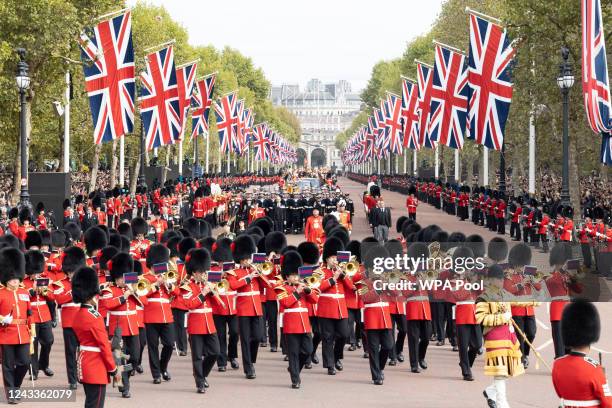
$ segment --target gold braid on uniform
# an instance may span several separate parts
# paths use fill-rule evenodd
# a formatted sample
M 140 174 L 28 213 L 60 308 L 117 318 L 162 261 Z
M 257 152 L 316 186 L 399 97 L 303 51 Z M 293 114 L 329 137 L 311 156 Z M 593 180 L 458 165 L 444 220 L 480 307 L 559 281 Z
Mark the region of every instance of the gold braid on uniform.
M 485 338 L 485 375 L 494 376 L 508 376 L 513 377 L 524 373 L 524 368 L 521 362 L 521 357 L 520 344 L 518 340 L 514 342 L 502 333 L 497 336 L 497 327 L 511 325 L 510 318 L 503 314 L 511 310 L 509 302 L 478 302 L 476 305 L 476 322 L 484 326 L 483 334 Z

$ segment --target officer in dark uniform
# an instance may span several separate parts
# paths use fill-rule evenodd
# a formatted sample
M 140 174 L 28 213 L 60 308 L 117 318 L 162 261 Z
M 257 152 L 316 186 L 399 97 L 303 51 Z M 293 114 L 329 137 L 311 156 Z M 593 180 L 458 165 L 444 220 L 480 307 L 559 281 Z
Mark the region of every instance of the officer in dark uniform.
M 275 201 L 272 198 L 269 193 L 266 193 L 265 198 L 264 198 L 262 203 L 260 206 L 264 209 L 267 216 L 271 216 L 271 214 L 273 210 L 275 205 Z
M 345 193 L 344 198 L 344 199 L 346 203 L 346 209 L 350 214 L 351 220 L 353 219 L 355 210 L 353 201 L 352 200 L 350 197 L 349 193 Z
M 298 233 L 301 233 L 304 227 L 305 220 L 304 215 L 304 210 L 307 204 L 307 200 L 305 199 L 303 194 L 300 194 L 300 196 L 296 203 L 297 211 L 297 216 L 296 220 Z
M 295 214 L 297 210 L 296 207 L 296 202 L 295 197 L 292 193 L 287 200 L 286 203 L 287 229 L 289 234 L 295 234 Z
M 274 202 L 272 203 L 271 208 L 268 213 L 268 216 L 273 220 L 274 226 L 274 231 L 285 232 L 286 218 L 286 209 L 285 205 L 282 200 L 280 195 L 277 195 Z

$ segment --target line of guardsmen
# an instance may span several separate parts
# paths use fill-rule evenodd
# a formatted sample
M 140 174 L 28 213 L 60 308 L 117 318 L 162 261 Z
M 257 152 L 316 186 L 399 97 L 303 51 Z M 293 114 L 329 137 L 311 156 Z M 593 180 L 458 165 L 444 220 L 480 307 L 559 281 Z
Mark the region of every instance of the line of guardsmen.
M 475 302 L 484 295 L 482 291 L 456 291 L 451 294 L 419 289 L 389 292 L 377 290 L 373 285 L 374 259 L 406 253 L 409 258 L 427 257 L 438 244 L 437 256 L 467 257 L 488 256 L 492 264 L 503 265 L 500 285 L 490 290 L 507 298 L 528 295 L 545 285 L 551 297 L 551 323 L 556 357 L 566 354 L 565 340 L 570 347 L 578 345 L 559 324 L 564 308 L 580 283 L 568 265 L 569 253 L 565 244 L 559 243 L 550 250 L 551 273 L 536 278 L 524 268 L 531 264 L 531 247 L 521 243 L 508 250 L 507 242 L 499 237 L 486 247 L 480 235 L 447 234 L 436 226 L 422 227 L 403 216 L 395 227 L 402 237 L 382 245 L 370 236 L 361 242 L 349 240 L 348 230 L 328 236 L 321 252 L 316 244 L 305 242 L 296 247 L 289 246 L 282 231 L 273 231 L 274 221 L 268 217 L 258 218 L 233 240 L 226 237 L 212 239 L 209 222 L 188 217 L 178 230 L 166 229 L 159 238 L 147 239 L 149 224 L 138 216 L 120 232 L 101 224 L 82 232 L 77 223 L 69 223 L 64 230 L 26 232 L 24 241 L 9 233 L 0 238 L 0 267 L 1 275 L 0 312 L 3 376 L 9 402 L 16 403 L 9 390 L 19 389 L 32 361 L 31 376 L 36 380 L 40 369 L 47 377 L 54 374 L 47 365 L 53 339 L 50 303 L 59 306 L 69 387 L 75 389 L 78 381 L 84 384 L 87 406 L 97 406 L 111 377 L 118 383 L 123 397 L 130 397 L 130 376 L 143 372 L 142 353 L 146 346 L 153 383 L 171 382 L 169 364 L 174 350 L 186 356 L 189 342 L 196 392 L 205 393 L 210 372 L 216 363 L 220 372 L 226 371 L 228 361 L 233 369 L 239 369 L 237 345 L 240 341 L 243 371 L 247 379 L 256 379 L 255 366 L 259 349 L 267 336 L 274 353 L 281 328 L 280 345 L 286 357 L 292 388 L 301 388 L 300 371 L 319 362 L 316 351 L 322 345 L 322 365 L 330 376 L 343 370 L 344 346 L 350 342 L 350 351 L 362 346 L 367 353 L 373 384 L 383 385 L 386 362 L 403 362 L 403 345 L 406 338 L 411 372 L 417 373 L 428 368 L 426 357 L 435 312 L 446 319 L 455 340 L 464 381 L 473 381 L 471 367 L 487 335 L 481 333 Z M 535 336 L 534 302 L 513 304 L 508 314 L 525 335 L 514 355 L 525 369 L 528 365 L 529 345 Z M 570 401 L 610 401 L 604 387 L 597 395 L 588 395 L 583 383 L 566 384 L 557 393 L 576 392 Z M 505 397 L 499 384 L 496 397 L 485 392 L 489 405 L 503 407 Z M 416 280 L 417 276 L 390 272 L 382 278 L 387 281 Z M 443 280 L 455 280 L 460 276 L 451 270 L 434 271 Z M 119 354 L 113 358 L 110 338 L 120 338 Z M 348 251 L 358 265 L 339 259 L 341 251 Z M 479 280 L 484 271 L 476 271 L 472 277 Z M 498 373 L 494 363 L 486 359 L 493 372 Z M 586 374 L 599 376 L 598 370 Z M 340 224 L 331 227 L 342 231 Z

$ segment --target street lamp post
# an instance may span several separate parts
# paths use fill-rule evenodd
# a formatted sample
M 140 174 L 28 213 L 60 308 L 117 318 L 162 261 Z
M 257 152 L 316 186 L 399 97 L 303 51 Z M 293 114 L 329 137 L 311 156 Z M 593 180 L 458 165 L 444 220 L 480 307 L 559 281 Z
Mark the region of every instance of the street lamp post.
M 20 158 L 21 164 L 21 170 L 20 179 L 21 187 L 19 207 L 30 207 L 29 193 L 28 188 L 28 174 L 27 151 L 26 113 L 26 91 L 28 90 L 30 83 L 30 78 L 28 75 L 28 65 L 25 61 L 26 51 L 24 48 L 17 48 L 16 51 L 19 56 L 20 60 L 17 65 L 16 82 L 20 96 L 20 142 L 21 154 Z
M 562 177 L 561 205 L 566 206 L 570 206 L 569 183 L 569 92 L 574 83 L 574 77 L 572 73 L 571 67 L 568 61 L 569 55 L 569 49 L 564 46 L 561 49 L 561 54 L 564 62 L 560 65 L 560 71 L 557 79 L 557 83 L 563 95 L 563 148 Z

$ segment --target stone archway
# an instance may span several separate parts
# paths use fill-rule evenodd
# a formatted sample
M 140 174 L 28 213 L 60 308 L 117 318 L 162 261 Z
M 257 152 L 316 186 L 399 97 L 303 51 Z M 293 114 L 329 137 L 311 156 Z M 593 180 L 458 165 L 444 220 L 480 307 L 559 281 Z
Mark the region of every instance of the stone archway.
M 325 151 L 321 148 L 314 148 L 311 154 L 311 167 L 322 167 L 326 165 L 326 155 Z
M 307 154 L 305 150 L 301 148 L 298 148 L 297 151 L 297 166 L 300 167 L 305 167 L 305 163 Z

